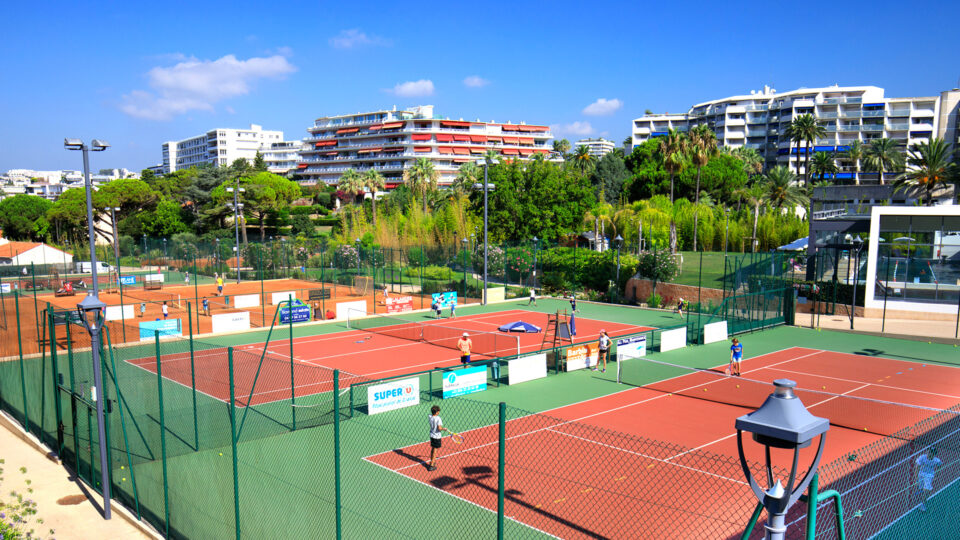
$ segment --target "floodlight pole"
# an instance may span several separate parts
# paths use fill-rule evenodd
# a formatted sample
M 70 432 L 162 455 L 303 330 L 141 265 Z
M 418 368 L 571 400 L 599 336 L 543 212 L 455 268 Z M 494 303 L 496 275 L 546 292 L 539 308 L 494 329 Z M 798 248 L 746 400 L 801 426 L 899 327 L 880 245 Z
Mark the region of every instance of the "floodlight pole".
M 488 172 L 489 160 L 484 158 L 484 184 L 483 188 L 484 210 L 484 245 L 483 268 L 483 282 L 482 305 L 486 305 L 487 301 L 488 259 Z

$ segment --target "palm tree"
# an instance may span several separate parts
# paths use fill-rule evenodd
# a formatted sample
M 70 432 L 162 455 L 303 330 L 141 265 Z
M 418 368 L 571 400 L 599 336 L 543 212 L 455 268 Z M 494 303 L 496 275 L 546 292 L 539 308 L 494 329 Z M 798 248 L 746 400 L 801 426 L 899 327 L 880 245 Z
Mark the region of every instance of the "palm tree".
M 385 188 L 385 179 L 379 172 L 371 168 L 364 173 L 362 180 L 365 188 L 366 188 L 371 192 L 372 198 L 372 223 L 375 231 L 377 227 L 377 193 Z
M 925 193 L 928 205 L 932 204 L 934 191 L 939 187 L 949 183 L 956 182 L 960 176 L 957 163 L 951 160 L 950 146 L 943 139 L 935 137 L 927 143 L 920 143 L 912 145 L 908 153 L 906 162 L 910 169 L 896 177 L 894 182 L 895 192 L 910 187 L 916 187 Z
M 843 154 L 843 158 L 852 162 L 855 168 L 855 184 L 860 185 L 860 163 L 864 158 L 864 147 L 861 141 L 857 140 L 852 142 L 847 150 Z
M 409 185 L 412 191 L 420 196 L 423 206 L 423 212 L 426 213 L 427 199 L 427 193 L 436 189 L 438 180 L 440 175 L 436 170 L 432 161 L 427 158 L 418 158 L 410 168 L 405 170 L 403 174 L 404 183 Z
M 751 251 L 755 251 L 756 246 L 757 230 L 760 206 L 766 202 L 767 193 L 763 184 L 757 183 L 750 187 L 739 191 L 739 195 L 745 199 L 753 208 L 754 219 L 751 240 Z
M 451 188 L 455 195 L 460 196 L 466 195 L 474 189 L 474 184 L 478 183 L 482 175 L 480 168 L 475 162 L 466 162 L 460 166 L 457 176 L 453 182 Z
M 338 190 L 353 196 L 353 203 L 356 203 L 358 196 L 364 192 L 364 180 L 360 173 L 353 169 L 349 169 L 340 176 L 337 187 Z
M 575 150 L 572 158 L 574 162 L 574 165 L 580 172 L 583 176 L 589 169 L 594 159 L 586 146 L 580 145 Z
M 660 139 L 658 150 L 662 157 L 664 168 L 670 176 L 670 201 L 674 203 L 674 183 L 675 175 L 681 171 L 685 164 L 685 157 L 687 146 L 687 138 L 683 133 L 671 128 L 668 132 L 667 136 Z
M 812 114 L 803 114 L 795 117 L 784 133 L 797 145 L 798 152 L 797 161 L 797 174 L 799 177 L 800 169 L 800 161 L 799 148 L 801 143 L 806 143 L 805 151 L 806 161 L 804 169 L 805 177 L 805 183 L 809 183 L 810 173 L 810 147 L 816 140 L 826 136 L 826 129 L 818 123 Z
M 764 159 L 757 150 L 743 146 L 730 150 L 726 150 L 727 153 L 741 161 L 744 171 L 749 178 L 762 172 L 764 163 Z M 724 147 L 725 150 L 730 147 Z
M 697 177 L 695 197 L 694 220 L 693 251 L 697 251 L 698 218 L 699 213 L 701 170 L 717 152 L 717 142 L 715 134 L 707 125 L 701 124 L 691 129 L 689 135 L 689 151 L 690 159 L 697 169 Z
M 554 140 L 552 144 L 553 148 L 553 151 L 559 153 L 565 160 L 567 155 L 571 148 L 570 142 L 566 139 L 561 139 L 559 140 Z
M 785 166 L 777 166 L 766 173 L 764 186 L 766 193 L 766 198 L 774 208 L 780 210 L 785 207 L 806 206 L 809 199 L 803 192 L 796 183 L 798 177 Z
M 868 170 L 879 172 L 879 184 L 884 185 L 883 176 L 884 172 L 891 172 L 897 170 L 902 170 L 904 162 L 904 157 L 899 148 L 899 144 L 894 140 L 886 138 L 881 138 L 872 140 L 865 151 L 865 165 Z
M 838 170 L 833 153 L 823 152 L 818 152 L 813 155 L 813 160 L 811 164 L 811 172 L 812 172 L 818 175 L 818 179 L 822 182 L 826 174 L 834 174 L 838 172 Z

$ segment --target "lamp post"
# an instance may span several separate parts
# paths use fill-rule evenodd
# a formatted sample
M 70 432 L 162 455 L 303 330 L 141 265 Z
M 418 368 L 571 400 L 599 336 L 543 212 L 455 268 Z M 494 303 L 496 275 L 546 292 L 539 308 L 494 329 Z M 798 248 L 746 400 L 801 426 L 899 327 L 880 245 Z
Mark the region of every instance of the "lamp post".
M 618 291 L 619 285 L 620 263 L 620 257 L 621 247 L 623 242 L 623 238 L 618 234 L 614 239 L 617 245 L 617 260 L 616 285 Z
M 853 240 L 853 242 L 856 261 L 853 270 L 853 281 L 852 285 L 853 289 L 852 293 L 850 313 L 850 329 L 853 330 L 854 326 L 855 312 L 859 269 L 861 252 L 864 245 L 863 241 L 859 235 Z
M 168 257 L 167 250 L 167 238 L 163 238 L 162 240 L 163 246 L 163 251 L 164 255 L 163 264 L 164 267 L 168 266 L 168 260 L 167 262 Z
M 147 255 L 147 237 L 145 233 L 142 237 L 143 241 L 143 256 L 146 257 Z
M 355 242 L 356 250 L 357 276 L 360 276 L 360 261 L 361 239 L 356 237 Z
M 487 301 L 488 255 L 488 190 L 489 186 L 488 181 L 488 166 L 499 164 L 498 160 L 491 158 L 485 158 L 478 161 L 478 163 L 483 165 L 484 171 L 483 193 L 484 207 L 483 237 L 484 243 L 483 270 L 483 285 L 482 304 L 486 305 Z
M 535 235 L 532 239 L 534 243 L 535 251 L 534 263 L 533 270 L 533 279 L 532 288 L 536 290 L 537 280 L 537 270 L 538 260 L 539 244 L 539 240 Z
M 240 267 L 239 244 L 239 215 L 243 207 L 243 204 L 238 202 L 238 194 L 245 192 L 245 189 L 239 187 L 239 178 L 238 176 L 237 181 L 238 186 L 235 188 L 231 187 L 227 188 L 227 192 L 233 194 L 233 201 L 232 208 L 234 212 L 235 236 L 235 245 L 234 249 L 236 257 L 237 283 L 240 284 Z
M 118 207 L 110 207 L 111 214 L 111 218 L 115 258 L 118 275 L 119 277 L 119 267 L 120 269 L 119 258 L 118 231 L 116 219 L 116 212 L 122 210 Z
M 463 297 L 466 298 L 466 271 L 467 267 L 466 263 L 468 246 L 469 241 L 466 237 L 462 238 L 463 250 L 463 259 L 462 263 L 463 271 Z
M 219 245 L 220 247 L 220 240 L 219 238 L 215 238 L 215 260 L 217 271 L 218 272 L 220 272 L 219 264 L 221 255 Z
M 759 507 L 763 506 L 767 511 L 766 540 L 783 540 L 786 532 L 785 516 L 788 510 L 800 497 L 815 477 L 823 452 L 826 432 L 829 428 L 829 420 L 811 415 L 795 394 L 796 382 L 786 379 L 779 379 L 773 382 L 775 388 L 760 408 L 736 419 L 737 443 L 742 469 L 759 503 L 755 516 L 759 516 Z M 745 455 L 742 436 L 744 431 L 752 434 L 753 440 L 764 446 L 767 488 L 761 487 L 753 475 Z M 784 486 L 780 478 L 775 478 L 771 458 L 771 448 L 793 451 L 791 470 Z M 820 436 L 819 444 L 814 458 L 804 477 L 798 482 L 799 449 L 808 447 L 816 436 Z
M 285 267 L 284 276 L 287 276 L 289 272 L 289 259 L 287 251 L 286 237 L 281 237 L 281 251 L 280 261 Z
M 111 519 L 109 468 L 106 449 L 108 448 L 105 431 L 105 418 L 104 414 L 102 374 L 100 362 L 100 315 L 106 305 L 98 298 L 97 261 L 96 257 L 92 199 L 92 186 L 89 165 L 89 151 L 103 151 L 111 145 L 98 139 L 91 140 L 90 146 L 78 139 L 64 139 L 65 149 L 82 151 L 85 183 L 88 230 L 91 260 L 92 292 L 77 305 L 78 314 L 91 337 L 91 347 L 94 377 L 94 388 L 98 427 L 98 441 L 100 452 L 101 485 L 103 496 L 104 519 Z
M 729 216 L 730 210 L 729 208 L 724 208 L 725 216 L 725 225 L 724 248 L 724 262 L 726 259 L 728 247 Z

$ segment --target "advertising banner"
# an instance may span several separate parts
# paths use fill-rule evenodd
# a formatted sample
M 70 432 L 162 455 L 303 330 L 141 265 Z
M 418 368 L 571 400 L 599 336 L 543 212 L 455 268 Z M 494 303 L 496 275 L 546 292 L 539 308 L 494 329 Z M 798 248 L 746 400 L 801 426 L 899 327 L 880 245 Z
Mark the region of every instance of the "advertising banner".
M 212 332 L 216 333 L 248 330 L 250 327 L 250 313 L 246 311 L 241 312 L 237 312 L 220 314 L 216 314 L 211 317 L 212 327 Z
M 419 381 L 417 377 L 400 380 L 367 387 L 368 408 L 369 415 L 416 405 L 419 403 Z
M 173 336 L 178 337 L 182 336 L 181 319 L 170 319 L 166 320 L 147 321 L 139 323 L 140 340 L 152 340 L 155 336 L 155 331 L 159 331 L 161 337 L 168 337 Z
M 570 371 L 583 369 L 597 365 L 599 356 L 599 347 L 598 343 L 588 343 L 571 347 L 566 350 L 566 371 Z
M 413 311 L 413 300 L 412 296 L 400 296 L 398 297 L 390 297 L 386 299 L 387 313 L 398 313 L 402 312 Z
M 127 319 L 134 319 L 135 317 L 134 305 L 128 304 L 129 305 L 115 306 L 107 306 L 105 310 L 105 321 Z
M 687 334 L 686 327 L 661 332 L 660 352 L 664 352 L 685 347 L 687 339 Z
M 442 308 L 449 308 L 451 304 L 457 304 L 457 293 L 454 291 L 451 292 L 435 293 L 432 294 L 432 301 L 438 304 Z
M 446 371 L 443 376 L 443 391 L 442 396 L 444 399 L 484 391 L 487 387 L 487 370 L 486 365 Z
M 292 316 L 292 323 L 309 322 L 311 317 L 311 308 L 300 300 L 294 299 L 294 305 L 291 307 L 285 306 L 280 308 L 280 324 L 289 324 Z
M 706 344 L 721 341 L 725 341 L 728 337 L 727 321 L 720 321 L 718 322 L 704 325 L 704 344 Z
M 233 306 L 236 308 L 243 308 L 258 307 L 260 304 L 260 294 L 250 294 L 248 295 L 237 295 L 233 297 Z
M 136 285 L 136 276 L 132 275 L 126 276 L 119 276 L 118 281 L 120 285 Z
M 623 338 L 616 341 L 618 360 L 624 359 L 635 358 L 646 356 L 646 336 L 637 336 L 635 337 Z
M 295 301 L 296 299 L 296 293 L 292 291 L 286 291 L 282 292 L 271 293 L 271 304 L 274 305 L 284 302 L 288 301 L 292 296 Z

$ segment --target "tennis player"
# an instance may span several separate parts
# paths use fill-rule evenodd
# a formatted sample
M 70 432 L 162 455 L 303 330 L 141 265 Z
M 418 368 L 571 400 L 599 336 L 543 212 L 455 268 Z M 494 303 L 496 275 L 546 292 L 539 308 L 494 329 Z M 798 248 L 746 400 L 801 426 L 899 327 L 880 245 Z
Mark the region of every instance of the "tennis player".
M 388 285 L 384 283 L 383 288 L 383 294 L 384 302 L 386 305 L 386 303 L 389 298 L 389 294 Z
M 729 371 L 735 376 L 740 376 L 741 374 L 740 367 L 742 356 L 743 347 L 736 337 L 732 339 L 730 362 Z
M 436 314 L 436 318 L 439 319 L 442 317 L 442 308 L 440 302 L 435 300 L 433 306 L 433 308 Z
M 684 300 L 681 296 L 681 298 L 679 298 L 678 303 L 676 308 L 676 312 L 682 317 L 683 317 L 683 310 L 685 306 L 684 304 Z
M 916 461 L 916 465 L 918 469 L 917 483 L 918 485 L 918 494 L 921 498 L 920 512 L 925 512 L 927 499 L 932 489 L 932 483 L 937 469 L 942 465 L 942 461 L 936 456 L 936 451 L 934 447 L 930 447 L 925 454 L 919 456 Z
M 531 286 L 530 291 L 528 305 L 532 305 L 536 306 L 537 304 L 535 289 Z
M 450 318 L 455 320 L 456 316 L 455 312 L 456 306 L 456 301 L 451 301 L 450 306 Z
M 450 431 L 443 427 L 443 423 L 441 417 L 439 416 L 440 408 L 437 404 L 431 407 L 431 414 L 429 417 L 429 435 L 431 446 L 430 459 L 427 465 L 427 471 L 436 471 L 436 459 L 438 456 L 442 441 L 442 431 Z
M 222 276 L 218 275 L 216 275 L 217 277 L 216 281 L 218 293 L 218 296 L 223 296 L 223 290 L 224 282 Z
M 598 347 L 599 350 L 598 355 L 598 365 L 592 368 L 595 372 L 599 367 L 602 373 L 605 373 L 605 370 L 611 344 L 611 340 L 605 330 L 601 328 Z M 601 362 L 602 360 L 602 368 L 600 368 Z
M 205 296 L 202 301 L 203 311 L 206 316 L 210 316 L 210 311 L 209 302 L 208 300 Z
M 577 305 L 576 297 L 572 293 L 569 300 L 571 307 L 571 313 L 577 313 Z
M 461 364 L 469 364 L 470 362 L 473 343 L 467 332 L 464 332 L 457 343 L 457 347 L 461 352 Z
M 169 311 L 167 302 L 165 300 L 162 305 L 162 309 L 163 319 L 167 319 L 169 315 Z

